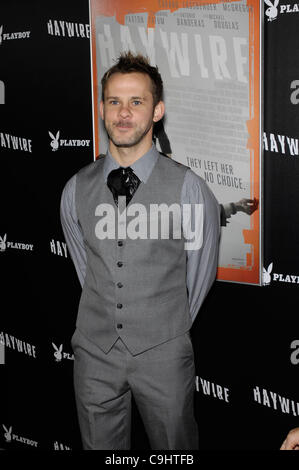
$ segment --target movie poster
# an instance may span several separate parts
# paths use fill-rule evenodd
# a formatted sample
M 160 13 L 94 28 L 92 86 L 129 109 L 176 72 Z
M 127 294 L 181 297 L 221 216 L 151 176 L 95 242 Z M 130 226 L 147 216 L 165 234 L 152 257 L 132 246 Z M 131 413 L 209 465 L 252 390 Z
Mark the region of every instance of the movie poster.
M 261 17 L 259 0 L 224 1 L 184 0 L 90 0 L 93 94 L 93 105 L 95 157 L 107 150 L 107 138 L 99 113 L 99 105 L 101 97 L 101 77 L 122 51 L 129 50 L 147 55 L 153 65 L 157 65 L 164 81 L 166 113 L 165 118 L 155 129 L 154 140 L 158 149 L 172 158 L 188 166 L 205 180 L 212 190 L 220 204 L 222 229 L 217 279 L 243 283 L 260 284 L 261 230 L 261 147 L 260 143 L 261 127 L 261 49 L 260 45 Z

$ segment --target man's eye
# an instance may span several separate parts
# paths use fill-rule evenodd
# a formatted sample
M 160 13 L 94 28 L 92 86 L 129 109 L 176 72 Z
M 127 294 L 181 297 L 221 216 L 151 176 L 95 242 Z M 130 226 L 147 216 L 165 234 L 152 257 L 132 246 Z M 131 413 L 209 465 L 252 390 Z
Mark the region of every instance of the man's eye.
M 118 101 L 116 100 L 111 100 L 110 99 L 109 104 L 115 105 L 118 104 Z
M 141 104 L 141 101 L 139 100 L 134 100 L 133 103 L 134 106 Z

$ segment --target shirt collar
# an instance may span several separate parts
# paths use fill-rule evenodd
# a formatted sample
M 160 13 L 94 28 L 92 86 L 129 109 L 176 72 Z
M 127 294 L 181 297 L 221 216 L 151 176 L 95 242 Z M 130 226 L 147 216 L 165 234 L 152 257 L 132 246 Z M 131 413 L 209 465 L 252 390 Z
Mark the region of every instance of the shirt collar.
M 153 144 L 150 150 L 146 153 L 130 166 L 134 172 L 142 182 L 146 183 L 159 157 L 159 153 L 156 148 L 154 144 Z M 107 182 L 107 178 L 109 173 L 113 170 L 119 168 L 120 166 L 116 160 L 112 156 L 109 150 L 107 150 L 103 169 L 105 182 Z

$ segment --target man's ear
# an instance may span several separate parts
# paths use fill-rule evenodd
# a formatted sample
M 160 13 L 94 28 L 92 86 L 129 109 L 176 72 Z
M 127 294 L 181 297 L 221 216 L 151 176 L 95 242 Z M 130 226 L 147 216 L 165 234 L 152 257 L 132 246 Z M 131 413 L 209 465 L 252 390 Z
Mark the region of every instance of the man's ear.
M 103 121 L 104 119 L 104 104 L 102 100 L 101 99 L 100 106 L 100 115 L 102 119 Z
M 161 120 L 164 115 L 165 111 L 165 106 L 163 101 L 161 101 L 155 106 L 154 110 L 153 121 L 155 122 L 159 122 L 157 121 Z

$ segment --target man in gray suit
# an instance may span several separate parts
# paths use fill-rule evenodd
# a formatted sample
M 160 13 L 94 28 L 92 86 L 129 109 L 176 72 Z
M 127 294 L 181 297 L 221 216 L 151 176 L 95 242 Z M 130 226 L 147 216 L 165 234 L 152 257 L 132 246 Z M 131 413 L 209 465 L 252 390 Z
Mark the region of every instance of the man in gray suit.
M 147 59 L 140 55 L 134 56 L 129 52 L 120 56 L 117 63 L 106 72 L 102 80 L 102 97 L 100 111 L 109 139 L 107 154 L 82 169 L 68 181 L 63 191 L 61 203 L 61 221 L 68 247 L 83 289 L 72 344 L 75 356 L 74 377 L 76 401 L 84 449 L 130 449 L 131 398 L 133 394 L 153 449 L 185 450 L 198 448 L 198 432 L 193 409 L 195 382 L 194 354 L 189 331 L 201 305 L 215 278 L 217 266 L 219 227 L 219 205 L 204 181 L 186 166 L 160 154 L 152 143 L 153 125 L 163 117 L 164 109 L 162 80 L 157 68 L 150 65 Z

